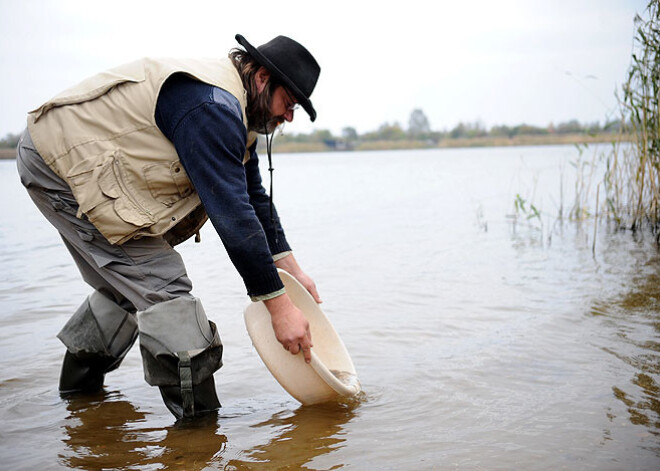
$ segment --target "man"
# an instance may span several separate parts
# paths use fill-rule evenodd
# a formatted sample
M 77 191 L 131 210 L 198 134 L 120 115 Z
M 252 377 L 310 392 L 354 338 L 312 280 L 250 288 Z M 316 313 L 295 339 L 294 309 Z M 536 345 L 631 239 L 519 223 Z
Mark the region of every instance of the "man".
M 177 418 L 197 416 L 220 408 L 212 374 L 221 367 L 222 347 L 215 324 L 208 320 L 199 299 L 193 297 L 183 261 L 173 246 L 195 235 L 198 242 L 200 226 L 210 219 L 244 282 L 250 299 L 265 301 L 278 341 L 293 354 L 301 353 L 310 361 L 311 337 L 306 319 L 290 300 L 277 273 L 278 266 L 295 276 L 320 303 L 314 282 L 300 269 L 289 247 L 271 199 L 262 186 L 256 151 L 256 133 L 265 133 L 270 154 L 269 136 L 281 122 L 293 120 L 295 107 L 301 105 L 313 121 L 317 115 L 309 98 L 321 73 L 317 61 L 302 45 L 282 35 L 255 49 L 242 35 L 235 35 L 241 48 L 232 50 L 228 58 L 216 61 L 143 59 L 91 77 L 40 106 L 28 115 L 28 126 L 18 145 L 17 163 L 21 180 L 36 205 L 59 232 L 86 282 L 95 288 L 58 335 L 66 347 L 59 386 L 62 394 L 95 392 L 102 388 L 105 373 L 117 368 L 139 334 L 145 377 L 149 385 L 158 386 L 166 406 Z

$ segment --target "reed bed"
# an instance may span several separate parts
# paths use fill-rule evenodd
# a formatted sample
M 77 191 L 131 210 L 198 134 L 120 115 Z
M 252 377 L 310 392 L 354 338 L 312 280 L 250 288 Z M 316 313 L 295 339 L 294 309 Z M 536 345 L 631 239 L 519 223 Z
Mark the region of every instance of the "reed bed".
M 648 5 L 644 17 L 637 15 L 635 19 L 636 30 L 631 58 L 631 62 L 626 81 L 622 87 L 619 98 L 622 127 L 622 134 L 612 145 L 612 149 L 603 156 L 606 163 L 606 169 L 602 184 L 604 195 L 602 213 L 618 227 L 636 231 L 644 227 L 649 227 L 659 241 L 660 207 L 660 122 L 659 118 L 660 56 L 660 31 L 659 8 L 657 0 L 651 0 Z
M 560 182 L 561 199 L 556 224 L 568 220 L 581 224 L 593 220 L 593 245 L 595 250 L 597 231 L 600 222 L 607 222 L 609 227 L 628 230 L 638 234 L 642 229 L 650 230 L 660 245 L 660 120 L 659 116 L 660 86 L 660 18 L 659 1 L 651 0 L 645 9 L 644 16 L 636 15 L 631 62 L 625 82 L 617 94 L 621 125 L 606 151 L 601 147 L 590 153 L 588 141 L 577 145 L 578 157 L 571 164 L 574 168 L 574 188 L 571 208 L 565 207 L 563 177 Z M 533 198 L 528 201 L 516 194 L 513 218 L 534 221 L 541 227 L 541 211 L 532 204 Z

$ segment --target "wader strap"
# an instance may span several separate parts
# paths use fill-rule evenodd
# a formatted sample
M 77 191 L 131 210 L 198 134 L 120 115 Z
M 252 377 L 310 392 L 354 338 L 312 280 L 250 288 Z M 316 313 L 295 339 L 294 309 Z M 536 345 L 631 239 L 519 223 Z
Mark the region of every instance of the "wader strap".
M 184 417 L 194 417 L 194 403 L 193 386 L 191 366 L 191 359 L 188 351 L 182 351 L 177 353 L 179 360 L 179 370 L 182 404 Z

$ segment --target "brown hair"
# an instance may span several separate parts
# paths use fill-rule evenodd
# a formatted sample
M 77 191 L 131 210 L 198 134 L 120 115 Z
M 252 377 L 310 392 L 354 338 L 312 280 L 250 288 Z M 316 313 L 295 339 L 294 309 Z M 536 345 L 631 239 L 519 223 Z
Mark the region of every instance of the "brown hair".
M 272 73 L 263 93 L 259 93 L 256 86 L 255 76 L 261 65 L 248 53 L 242 49 L 234 48 L 229 53 L 229 57 L 237 70 L 243 82 L 243 86 L 247 93 L 247 101 L 246 114 L 250 122 L 254 117 L 259 115 L 260 110 L 269 109 L 275 89 L 280 85 L 273 77 Z

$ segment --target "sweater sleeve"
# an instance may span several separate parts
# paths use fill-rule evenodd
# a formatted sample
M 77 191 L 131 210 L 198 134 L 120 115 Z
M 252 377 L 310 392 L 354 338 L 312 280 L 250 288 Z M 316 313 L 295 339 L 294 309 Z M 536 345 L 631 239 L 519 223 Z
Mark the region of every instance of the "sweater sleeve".
M 292 250 L 288 243 L 275 206 L 273 206 L 271 211 L 271 200 L 262 184 L 262 180 L 259 168 L 259 160 L 256 151 L 256 141 L 250 149 L 250 159 L 245 165 L 248 193 L 250 198 L 250 202 L 256 213 L 266 234 L 271 253 L 275 256 Z
M 204 207 L 230 258 L 243 280 L 249 297 L 263 299 L 280 294 L 284 288 L 274 264 L 269 243 L 260 220 L 251 202 L 245 168 L 242 162 L 245 151 L 246 131 L 240 111 L 229 100 L 214 98 L 213 87 L 187 78 L 166 85 L 159 96 L 156 114 L 157 122 L 162 132 L 173 142 L 182 163 Z

